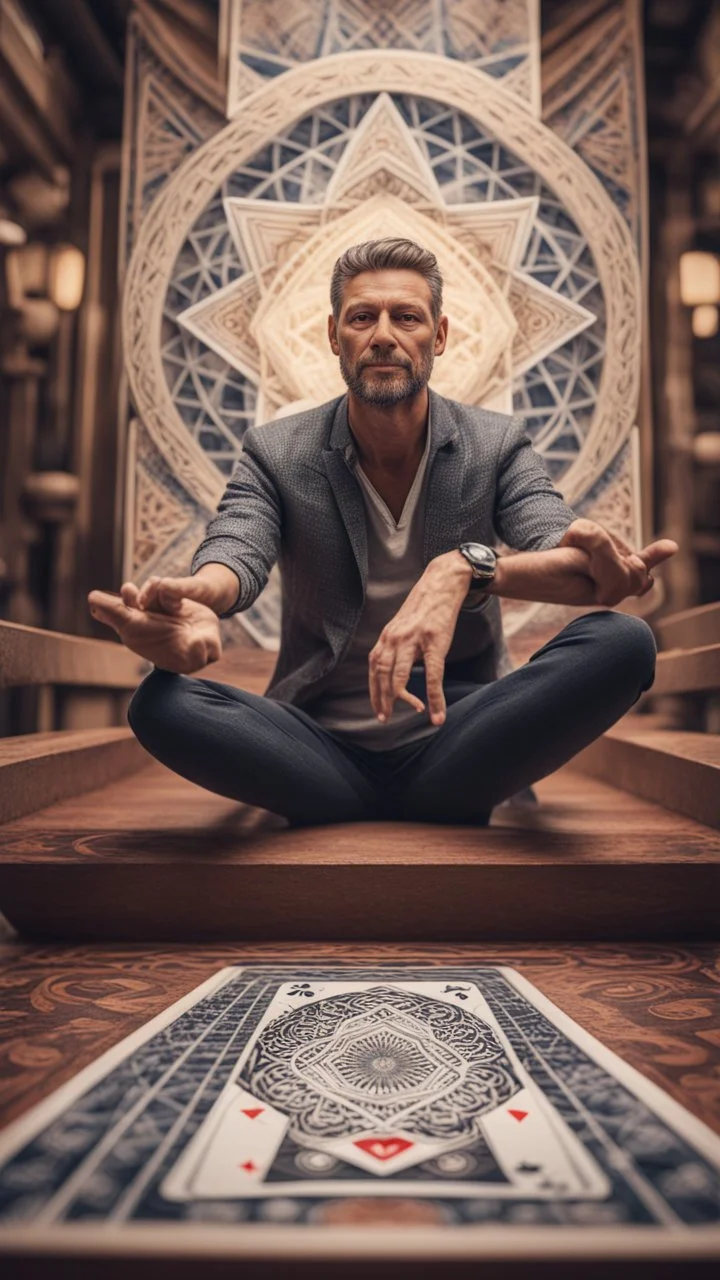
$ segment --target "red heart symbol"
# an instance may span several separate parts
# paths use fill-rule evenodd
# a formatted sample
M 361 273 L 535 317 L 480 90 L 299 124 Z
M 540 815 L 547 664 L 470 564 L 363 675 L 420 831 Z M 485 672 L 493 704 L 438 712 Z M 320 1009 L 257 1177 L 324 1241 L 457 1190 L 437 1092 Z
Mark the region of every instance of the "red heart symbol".
M 509 1109 L 509 1114 L 519 1121 L 522 1121 L 529 1114 L 525 1111 L 519 1110 Z
M 368 1138 L 355 1141 L 354 1145 L 373 1157 L 383 1161 L 391 1159 L 414 1145 L 412 1142 L 399 1137 L 389 1137 L 385 1138 Z

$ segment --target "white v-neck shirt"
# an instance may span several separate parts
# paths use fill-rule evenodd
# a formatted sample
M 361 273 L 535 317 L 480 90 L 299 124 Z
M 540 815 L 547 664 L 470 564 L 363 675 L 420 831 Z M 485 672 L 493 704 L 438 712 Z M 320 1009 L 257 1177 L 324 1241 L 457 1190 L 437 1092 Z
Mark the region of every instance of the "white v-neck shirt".
M 432 426 L 429 420 L 424 452 L 398 522 L 355 459 L 354 470 L 365 503 L 368 559 L 368 571 L 365 604 L 350 646 L 341 661 L 325 679 L 317 701 L 313 702 L 310 714 L 322 726 L 370 750 L 385 750 L 423 738 L 437 732 L 438 727 L 430 723 L 428 711 L 419 713 L 405 701 L 397 699 L 389 722 L 381 724 L 373 711 L 369 695 L 369 654 L 384 627 L 399 610 L 405 599 L 424 571 L 422 555 L 427 483 L 427 464 L 430 451 Z M 353 457 L 351 446 L 346 456 Z

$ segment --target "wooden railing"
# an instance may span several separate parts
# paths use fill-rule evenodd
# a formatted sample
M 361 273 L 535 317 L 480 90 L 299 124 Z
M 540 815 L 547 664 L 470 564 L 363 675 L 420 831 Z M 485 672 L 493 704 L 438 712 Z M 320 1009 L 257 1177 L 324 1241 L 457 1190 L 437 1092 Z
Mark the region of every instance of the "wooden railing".
M 42 691 L 41 726 L 43 731 L 0 738 L 0 821 L 5 822 L 65 798 L 86 792 L 141 768 L 149 760 L 127 724 L 125 711 L 132 692 L 151 666 L 118 643 L 60 634 L 7 622 L 0 622 L 0 688 L 39 686 Z

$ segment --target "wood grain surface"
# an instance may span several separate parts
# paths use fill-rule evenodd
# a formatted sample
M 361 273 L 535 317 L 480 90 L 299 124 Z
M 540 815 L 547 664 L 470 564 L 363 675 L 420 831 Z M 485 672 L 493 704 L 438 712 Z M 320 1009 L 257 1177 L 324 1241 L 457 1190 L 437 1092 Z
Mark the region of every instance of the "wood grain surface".
M 574 767 L 612 785 L 621 786 L 638 796 L 661 804 L 716 828 L 720 826 L 720 737 L 715 734 L 667 729 L 647 729 L 642 716 L 627 716 L 573 758 Z
M 87 687 L 98 686 L 109 689 L 133 689 L 151 668 L 151 664 L 116 641 L 100 640 L 54 632 L 0 620 L 0 687 L 42 684 L 63 684 Z
M 98 788 L 110 780 L 116 780 L 144 767 L 146 755 L 128 727 L 106 727 L 63 730 L 14 736 L 0 740 L 0 821 L 6 822 L 37 810 L 41 802 L 46 804 Z
M 25 934 L 71 940 L 318 939 L 477 941 L 492 938 L 565 939 L 716 938 L 720 877 L 720 834 L 694 821 L 566 769 L 538 784 L 539 806 L 495 809 L 490 828 L 393 822 L 355 823 L 291 830 L 283 818 L 209 793 L 154 763 L 132 777 L 29 815 L 0 829 L 0 908 Z

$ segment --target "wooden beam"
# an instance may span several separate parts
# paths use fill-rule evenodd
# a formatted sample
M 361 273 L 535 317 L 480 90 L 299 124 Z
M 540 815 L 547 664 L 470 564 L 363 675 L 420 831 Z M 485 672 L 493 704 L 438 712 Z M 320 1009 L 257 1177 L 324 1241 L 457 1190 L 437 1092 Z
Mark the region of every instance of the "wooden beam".
M 573 767 L 598 779 L 691 817 L 710 826 L 720 827 L 720 736 L 682 731 L 645 729 L 641 727 L 643 717 L 631 716 L 620 722 L 573 759 Z
M 118 643 L 68 635 L 7 622 L 0 621 L 0 688 L 26 685 L 63 684 L 82 686 L 101 686 L 108 689 L 134 689 L 152 665 Z
M 120 89 L 123 84 L 123 65 L 87 0 L 34 0 L 35 5 L 44 19 L 48 29 L 61 44 L 75 64 L 79 66 L 85 79 L 95 85 L 110 85 Z
M 706 605 L 682 611 L 668 616 L 653 623 L 663 649 L 692 648 L 720 643 L 720 602 L 715 602 Z
M 720 691 L 720 644 L 711 644 L 706 646 L 689 649 L 676 649 L 663 652 L 658 655 L 655 681 L 647 696 L 651 698 L 671 694 Z
M 16 736 L 0 740 L 0 822 L 7 822 L 60 800 L 96 789 L 106 783 L 134 772 L 149 762 L 149 758 L 129 728 L 105 728 L 92 730 L 72 730 Z

